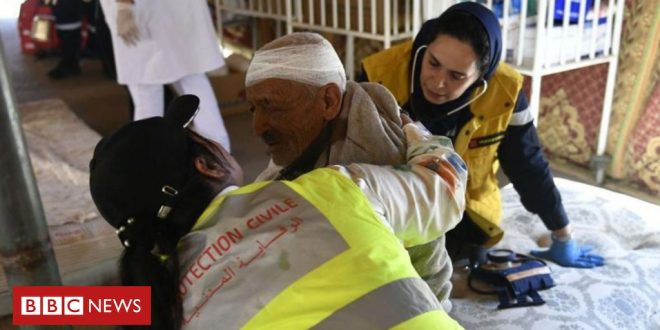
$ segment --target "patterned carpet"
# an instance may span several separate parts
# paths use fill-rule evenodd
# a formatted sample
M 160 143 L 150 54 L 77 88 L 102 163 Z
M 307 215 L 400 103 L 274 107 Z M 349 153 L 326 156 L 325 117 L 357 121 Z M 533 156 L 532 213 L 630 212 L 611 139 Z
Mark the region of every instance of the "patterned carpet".
M 561 192 L 578 241 L 593 246 L 594 250 L 606 258 L 606 266 L 592 269 L 565 268 L 549 263 L 556 286 L 539 292 L 547 304 L 540 306 L 497 310 L 498 301 L 495 296 L 479 295 L 466 288 L 466 273 L 458 271 L 454 280 L 455 290 L 451 315 L 467 329 L 585 329 L 610 329 L 614 330 L 633 329 L 660 329 L 660 225 L 660 207 L 609 191 L 563 179 L 555 179 Z M 524 254 L 549 244 L 548 233 L 539 218 L 527 212 L 522 206 L 511 185 L 503 188 L 505 238 L 497 247 L 510 249 Z

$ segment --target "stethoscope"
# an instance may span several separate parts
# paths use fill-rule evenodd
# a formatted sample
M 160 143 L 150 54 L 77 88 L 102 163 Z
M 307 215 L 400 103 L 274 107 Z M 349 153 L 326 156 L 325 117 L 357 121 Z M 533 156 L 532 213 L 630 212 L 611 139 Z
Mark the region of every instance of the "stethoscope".
M 477 95 L 458 107 L 444 114 L 444 117 L 447 117 L 463 109 L 475 101 L 480 97 L 487 91 L 488 85 L 487 81 L 482 77 L 480 78 L 483 83 L 483 87 L 481 91 Z M 415 87 L 414 79 L 416 64 L 419 54 L 421 50 L 428 47 L 428 45 L 423 45 L 417 49 L 414 56 L 413 61 L 410 79 L 410 100 L 411 98 L 410 106 L 414 108 L 413 101 L 412 103 L 412 98 L 414 91 L 414 85 Z

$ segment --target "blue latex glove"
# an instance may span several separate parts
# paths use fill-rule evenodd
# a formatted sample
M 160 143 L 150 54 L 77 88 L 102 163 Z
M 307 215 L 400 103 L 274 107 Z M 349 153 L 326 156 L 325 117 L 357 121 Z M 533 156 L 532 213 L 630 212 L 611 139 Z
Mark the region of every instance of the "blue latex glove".
M 587 268 L 591 268 L 604 265 L 604 258 L 600 256 L 588 253 L 593 249 L 589 246 L 584 246 L 580 247 L 575 240 L 571 239 L 564 241 L 557 240 L 553 237 L 551 245 L 549 249 L 543 251 L 539 250 L 531 251 L 531 254 L 537 257 L 552 261 L 564 267 Z

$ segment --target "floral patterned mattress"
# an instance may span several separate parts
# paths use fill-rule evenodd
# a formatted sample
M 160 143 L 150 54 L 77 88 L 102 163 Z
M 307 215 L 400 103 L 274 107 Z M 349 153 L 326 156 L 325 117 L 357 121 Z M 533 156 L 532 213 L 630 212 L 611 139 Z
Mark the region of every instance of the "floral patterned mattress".
M 546 303 L 540 306 L 497 310 L 498 300 L 496 296 L 481 295 L 469 290 L 466 284 L 466 272 L 459 270 L 455 272 L 452 316 L 467 329 L 617 329 L 660 329 L 660 206 L 648 203 L 603 189 L 563 179 L 555 179 L 574 230 L 574 236 L 580 243 L 592 245 L 596 253 L 606 257 L 606 266 L 590 269 L 564 268 L 549 262 L 556 286 L 539 292 Z M 549 233 L 539 218 L 524 209 L 515 190 L 509 185 L 502 189 L 505 236 L 497 247 L 511 249 L 519 253 L 527 254 L 532 250 L 549 246 Z

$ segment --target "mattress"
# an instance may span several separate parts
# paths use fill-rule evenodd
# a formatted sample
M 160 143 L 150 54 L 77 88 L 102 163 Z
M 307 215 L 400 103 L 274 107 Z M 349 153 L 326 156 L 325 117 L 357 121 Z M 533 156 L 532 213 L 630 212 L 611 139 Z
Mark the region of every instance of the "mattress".
M 660 329 L 660 206 L 648 203 L 623 195 L 599 188 L 563 179 L 555 179 L 574 230 L 574 235 L 580 243 L 592 245 L 597 253 L 606 258 L 606 266 L 590 269 L 564 268 L 549 262 L 556 286 L 539 292 L 546 303 L 540 306 L 497 310 L 498 301 L 496 296 L 478 294 L 468 289 L 466 283 L 466 272 L 461 270 L 455 272 L 452 316 L 467 329 L 656 329 Z M 504 239 L 496 246 L 527 254 L 532 250 L 546 247 L 550 244 L 547 230 L 540 219 L 523 208 L 514 189 L 509 185 L 502 189 Z
M 42 101 L 27 103 L 20 106 L 21 121 L 26 142 L 49 229 L 50 238 L 64 284 L 87 285 L 99 285 L 113 283 L 116 272 L 116 261 L 123 249 L 112 228 L 99 216 L 91 198 L 88 187 L 88 163 L 93 153 L 93 148 L 101 137 L 75 115 L 60 99 L 49 99 Z M 0 267 L 0 315 L 11 314 L 11 305 L 5 274 Z

